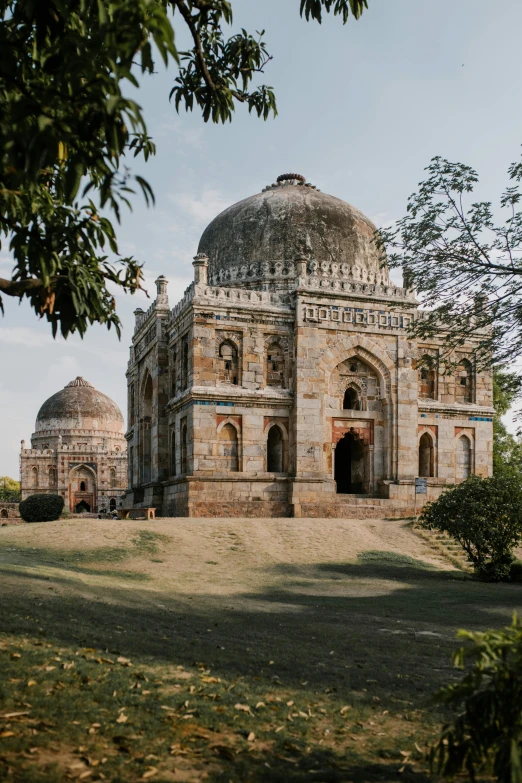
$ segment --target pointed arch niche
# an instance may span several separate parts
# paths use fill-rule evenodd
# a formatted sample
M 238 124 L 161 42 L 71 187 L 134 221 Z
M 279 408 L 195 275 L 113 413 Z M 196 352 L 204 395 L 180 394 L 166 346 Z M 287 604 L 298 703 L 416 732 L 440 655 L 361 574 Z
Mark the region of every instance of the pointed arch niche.
M 418 454 L 418 477 L 435 477 L 436 473 L 436 434 L 428 429 L 424 428 L 419 431 Z
M 219 423 L 217 430 L 218 441 L 217 446 L 218 452 L 217 456 L 218 462 L 218 470 L 224 472 L 239 472 L 240 468 L 240 422 L 231 418 L 227 418 Z
M 381 381 L 378 374 L 372 366 L 357 356 L 353 356 L 339 363 L 330 374 L 329 385 L 329 391 L 332 407 L 343 410 L 366 411 L 377 412 L 381 410 Z
M 97 476 L 95 471 L 88 465 L 84 464 L 80 464 L 71 469 L 69 476 L 69 488 L 70 508 L 74 513 L 89 512 L 93 512 L 97 511 Z
M 471 434 L 467 432 L 465 433 L 457 433 L 455 447 L 455 478 L 458 483 L 467 479 L 473 474 L 474 456 L 474 440 Z
M 141 398 L 140 403 L 140 467 L 140 483 L 149 483 L 152 479 L 152 425 L 153 403 L 153 387 L 152 378 L 149 372 L 147 371 L 142 384 Z
M 264 466 L 266 472 L 273 473 L 287 473 L 289 469 L 288 466 L 289 459 L 288 452 L 288 420 L 282 417 L 270 418 L 272 417 L 265 417 L 264 426 L 265 448 Z
M 364 494 L 373 495 L 379 492 L 379 482 L 392 478 L 396 467 L 396 439 L 394 433 L 394 399 L 392 393 L 392 381 L 395 371 L 394 361 L 368 339 L 359 337 L 354 339 L 346 338 L 341 344 L 331 345 L 321 358 L 320 364 L 325 370 L 325 393 L 324 397 L 325 433 L 331 432 L 331 442 L 325 445 L 326 467 L 337 487 L 338 494 Z

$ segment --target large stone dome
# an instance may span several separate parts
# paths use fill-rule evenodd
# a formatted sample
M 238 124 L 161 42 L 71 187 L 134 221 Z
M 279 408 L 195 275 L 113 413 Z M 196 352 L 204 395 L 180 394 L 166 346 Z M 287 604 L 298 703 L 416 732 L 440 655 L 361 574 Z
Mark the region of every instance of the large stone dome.
M 49 398 L 41 407 L 37 416 L 35 429 L 37 433 L 68 430 L 84 430 L 120 434 L 124 432 L 124 421 L 121 411 L 114 401 L 104 394 L 98 391 L 89 383 L 81 377 L 77 377 L 58 392 Z
M 198 252 L 208 256 L 211 276 L 230 268 L 246 264 L 269 262 L 294 262 L 298 257 L 329 264 L 334 262 L 355 273 L 356 278 L 376 282 L 388 282 L 388 273 L 381 266 L 378 250 L 373 240 L 375 225 L 357 209 L 338 198 L 321 192 L 296 173 L 278 176 L 278 181 L 261 192 L 231 206 L 219 214 L 206 228 L 199 243 Z

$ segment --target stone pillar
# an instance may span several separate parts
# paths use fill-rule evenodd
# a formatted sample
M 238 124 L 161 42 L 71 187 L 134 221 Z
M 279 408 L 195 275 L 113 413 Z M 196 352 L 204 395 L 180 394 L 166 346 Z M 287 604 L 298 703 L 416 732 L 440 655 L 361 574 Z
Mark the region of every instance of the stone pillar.
M 143 322 L 145 317 L 145 313 L 142 308 L 138 308 L 134 311 L 135 321 L 135 328 L 136 332 L 139 329 Z
M 403 288 L 409 292 L 413 291 L 413 276 L 411 272 L 407 267 L 403 267 L 402 275 L 403 281 Z
M 308 260 L 303 257 L 298 257 L 295 261 L 297 276 L 298 280 L 306 277 L 307 271 L 307 266 Z
M 155 282 L 157 289 L 157 295 L 155 303 L 157 308 L 167 308 L 168 310 L 169 304 L 168 295 L 167 291 L 168 285 L 168 280 L 162 275 L 157 278 Z
M 208 285 L 208 257 L 203 253 L 199 253 L 194 258 L 193 264 L 194 268 L 194 280 L 196 286 L 204 286 Z

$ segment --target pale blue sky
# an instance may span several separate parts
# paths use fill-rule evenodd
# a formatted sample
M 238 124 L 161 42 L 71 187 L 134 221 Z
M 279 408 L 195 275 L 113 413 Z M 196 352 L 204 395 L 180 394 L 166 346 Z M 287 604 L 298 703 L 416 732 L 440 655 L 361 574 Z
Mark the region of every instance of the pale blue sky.
M 273 57 L 262 80 L 276 89 L 280 116 L 265 123 L 240 109 L 232 123 L 223 127 L 205 125 L 197 114 L 177 116 L 167 97 L 176 69 L 150 77 L 138 95 L 159 150 L 155 160 L 138 168 L 154 187 L 157 207 L 147 210 L 138 196 L 131 216 L 126 216 L 119 233 L 121 251 L 143 259 L 149 284 L 161 272 L 170 280 L 169 292 L 173 306 L 192 277 L 192 261 L 203 227 L 224 207 L 256 192 L 288 170 L 301 173 L 322 190 L 351 202 L 380 225 L 404 215 L 407 196 L 413 191 L 431 157 L 437 154 L 474 165 L 481 175 L 480 198 L 497 199 L 507 181 L 507 166 L 518 157 L 522 140 L 522 59 L 520 55 L 522 4 L 517 0 L 438 0 L 370 0 L 370 8 L 359 21 L 343 26 L 338 19 L 327 18 L 321 26 L 299 20 L 299 0 L 233 0 L 235 28 L 262 29 Z M 126 395 L 125 368 L 136 306 L 147 306 L 143 297 L 118 297 L 118 309 L 124 325 L 123 338 L 95 326 L 85 339 L 53 340 L 48 325 L 7 298 L 5 317 L 0 319 L 0 473 L 17 477 L 20 439 L 29 440 L 40 403 L 79 374 L 117 401 L 125 413 Z M 5 251 L 0 258 L 0 275 L 5 276 L 11 265 Z

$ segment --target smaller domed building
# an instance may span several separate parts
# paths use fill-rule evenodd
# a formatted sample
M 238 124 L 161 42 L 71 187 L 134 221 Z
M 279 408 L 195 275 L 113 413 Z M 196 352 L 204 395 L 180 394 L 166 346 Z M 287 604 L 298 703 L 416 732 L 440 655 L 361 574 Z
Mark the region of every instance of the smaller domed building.
M 116 403 L 81 377 L 77 377 L 60 391 L 53 395 L 41 406 L 36 419 L 35 431 L 31 437 L 31 448 L 25 448 L 25 440 L 21 444 L 20 471 L 22 500 L 32 494 L 59 494 L 64 498 L 65 510 L 72 512 L 94 512 L 119 506 L 119 497 L 127 486 L 127 458 L 123 416 Z

